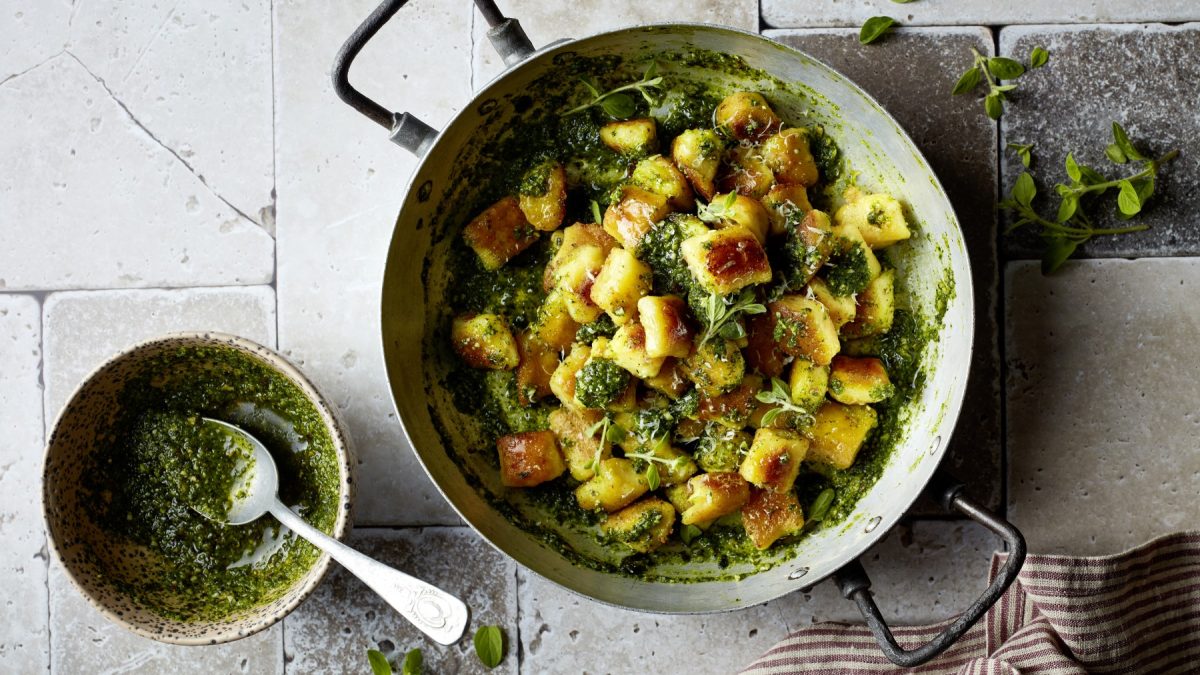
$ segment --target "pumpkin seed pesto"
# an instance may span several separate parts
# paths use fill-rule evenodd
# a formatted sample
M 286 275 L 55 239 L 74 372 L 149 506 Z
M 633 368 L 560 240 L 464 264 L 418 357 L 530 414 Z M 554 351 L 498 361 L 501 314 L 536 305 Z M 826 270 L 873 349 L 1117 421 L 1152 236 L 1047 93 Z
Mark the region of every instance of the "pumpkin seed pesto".
M 616 198 L 621 184 L 614 167 L 629 160 L 595 142 L 597 130 L 605 118 L 597 111 L 570 117 L 568 123 L 550 116 L 513 128 L 491 156 L 504 156 L 515 148 L 530 149 L 527 160 L 495 177 L 474 210 L 498 194 L 521 191 L 523 176 L 531 175 L 526 169 L 554 157 L 561 158 L 578 189 L 568 195 L 567 222 L 591 222 L 590 201 L 595 200 L 602 210 Z M 795 539 L 772 550 L 770 559 L 750 545 L 737 520 L 720 522 L 685 545 L 674 542 L 649 554 L 633 553 L 615 563 L 580 554 L 561 536 L 510 502 L 506 496 L 488 491 L 477 479 L 469 478 L 497 508 L 578 565 L 669 582 L 678 577 L 658 577 L 653 571 L 656 566 L 713 560 L 722 568 L 746 562 L 760 569 L 786 560 L 794 549 Z M 811 525 L 808 531 L 840 524 L 883 471 L 909 413 L 904 408 L 919 397 L 925 380 L 913 372 L 912 377 L 899 373 L 893 400 L 877 405 L 879 424 L 850 469 L 803 470 L 795 485 L 802 504 L 808 505 L 830 485 L 838 494 L 825 519 Z M 474 301 L 451 305 L 452 310 L 482 306 L 513 319 L 514 327 L 528 326 L 534 315 L 521 304 L 478 292 L 484 288 L 504 288 L 504 274 L 539 278 L 549 248 L 521 254 L 498 273 L 482 272 L 458 237 L 451 245 L 455 262 L 450 265 L 452 297 L 473 296 Z M 497 435 L 547 427 L 543 421 L 548 408 L 536 405 L 538 424 L 528 424 L 529 418 L 495 396 L 498 387 L 477 388 L 467 369 L 452 365 L 441 385 L 452 392 L 455 405 L 462 413 L 474 416 L 485 431 L 474 451 L 494 462 L 494 441 Z M 726 93 L 715 86 L 689 82 L 679 86 L 689 94 L 681 97 L 669 84 L 662 108 L 653 108 L 636 99 L 637 115 L 652 115 L 656 120 L 664 148 L 683 129 L 711 124 L 711 106 Z M 901 310 L 887 339 L 859 345 L 857 353 L 877 355 L 889 365 L 910 363 L 913 370 L 928 343 L 936 338 L 936 324 L 912 310 Z M 597 513 L 580 509 L 571 492 L 576 483 L 569 479 L 523 491 L 530 501 L 554 515 L 554 520 L 587 530 L 596 525 Z M 813 136 L 812 153 L 831 188 L 834 177 L 856 178 L 844 168 L 832 135 L 819 133 Z M 692 54 L 679 62 L 710 67 L 736 62 L 735 71 L 746 65 L 738 58 L 719 54 L 710 62 Z M 660 276 L 660 265 L 653 265 L 655 293 L 674 284 L 669 276 Z M 848 295 L 862 290 L 861 279 L 851 278 L 839 288 Z M 826 192 L 812 194 L 813 205 L 829 206 L 835 199 Z M 599 334 L 588 324 L 580 329 L 581 340 L 611 331 L 606 325 Z M 432 406 L 436 426 L 441 427 L 439 416 Z M 442 349 L 439 356 L 454 358 Z M 664 230 L 667 243 L 673 233 Z M 661 245 L 645 239 L 643 245 Z M 952 279 L 946 292 L 952 296 Z
M 236 423 L 263 442 L 279 467 L 280 498 L 323 532 L 332 532 L 339 505 L 339 467 L 332 439 L 316 408 L 292 382 L 251 356 L 227 347 L 189 346 L 153 357 L 120 393 L 120 412 L 84 473 L 86 498 L 99 526 L 111 536 L 145 550 L 157 560 L 157 573 L 133 578 L 115 577 L 111 580 L 140 603 L 165 616 L 184 621 L 219 621 L 279 598 L 317 561 L 320 551 L 290 533 L 282 535 L 274 519 L 266 517 L 242 526 L 225 526 L 200 515 L 192 506 L 225 507 L 242 449 L 229 447 L 228 436 L 198 422 L 201 415 Z

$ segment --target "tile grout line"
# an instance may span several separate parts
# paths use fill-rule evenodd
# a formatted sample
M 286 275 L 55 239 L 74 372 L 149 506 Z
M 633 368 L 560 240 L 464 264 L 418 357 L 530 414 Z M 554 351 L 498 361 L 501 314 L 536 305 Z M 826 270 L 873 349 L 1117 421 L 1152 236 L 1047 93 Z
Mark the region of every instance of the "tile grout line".
M 521 637 L 521 613 L 520 572 L 520 564 L 514 564 L 513 576 L 514 580 L 515 610 L 516 619 L 515 624 L 515 647 L 517 664 L 517 671 L 518 675 L 522 672 L 524 659 L 523 644 Z
M 46 341 L 47 336 L 45 316 L 45 300 L 48 294 L 43 292 L 34 296 L 38 304 L 39 334 L 40 351 L 38 369 L 38 384 L 41 391 L 42 428 L 43 452 L 49 440 L 47 436 L 47 427 L 48 409 L 46 403 L 46 381 L 45 372 L 46 356 L 48 352 Z M 46 633 L 47 649 L 46 672 L 53 673 L 54 652 L 52 638 L 53 633 L 50 576 L 49 533 L 43 529 L 43 558 L 42 563 L 45 568 L 46 606 Z M 41 476 L 37 477 L 41 483 Z
M 1000 460 L 1000 497 L 999 512 L 1002 517 L 1008 519 L 1008 475 L 1009 453 L 1007 433 L 1007 398 L 1008 394 L 1007 381 L 1007 330 L 1005 322 L 1007 306 L 1005 276 L 1005 263 L 1002 258 L 1002 226 L 1000 214 L 998 210 L 994 215 L 995 229 L 994 237 L 996 272 L 996 301 L 995 314 L 997 330 L 998 372 L 1000 397 L 999 404 L 999 417 L 1000 421 L 999 438 L 1001 447 Z M 996 169 L 994 189 L 994 202 L 998 204 L 1001 194 L 1003 154 L 1002 115 L 1001 120 L 997 120 L 995 124 Z M 1000 56 L 1000 38 L 1005 26 L 1001 25 L 992 30 L 994 55 Z

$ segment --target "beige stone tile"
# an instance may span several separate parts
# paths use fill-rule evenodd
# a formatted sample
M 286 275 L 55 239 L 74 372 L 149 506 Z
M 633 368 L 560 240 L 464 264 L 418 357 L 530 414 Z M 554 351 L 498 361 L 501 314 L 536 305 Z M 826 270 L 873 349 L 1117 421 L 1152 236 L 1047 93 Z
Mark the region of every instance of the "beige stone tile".
M 759 28 L 758 3 L 754 0 L 694 0 L 690 1 L 668 0 L 649 2 L 638 0 L 625 0 L 574 2 L 519 2 L 504 0 L 497 3 L 506 16 L 518 19 L 536 49 L 559 39 L 585 37 L 590 34 L 632 26 L 672 22 L 693 22 L 719 24 L 754 31 Z M 486 38 L 487 24 L 479 15 L 474 18 L 473 36 L 474 52 L 473 58 L 474 86 L 477 90 L 505 69 L 503 63 Z
M 867 0 L 859 2 L 847 2 L 843 0 L 810 0 L 806 2 L 791 0 L 762 0 L 763 20 L 772 27 L 841 26 L 849 25 L 858 26 L 873 15 L 889 15 L 908 25 L 997 25 L 1043 23 L 1118 23 L 1136 21 L 1192 21 L 1200 19 L 1200 5 L 1191 0 L 1160 0 L 1156 2 L 1132 3 L 1121 0 L 1056 0 L 1052 2 L 999 2 L 995 0 L 923 0 L 918 3 L 900 5 L 884 0 Z
M 251 219 L 270 228 L 273 184 L 271 11 L 269 2 L 234 0 L 180 0 L 172 3 L 155 0 L 77 0 L 73 5 L 68 49 L 106 86 L 147 132 L 177 155 L 206 185 Z
M 1200 259 L 1166 259 L 1070 261 L 1058 275 L 1043 278 L 1036 262 L 1011 263 L 1007 269 L 1008 514 L 1026 535 L 1032 551 L 1096 555 L 1117 552 L 1167 532 L 1195 528 L 1200 514 L 1200 452 L 1197 448 L 1200 390 L 1195 368 L 1200 359 L 1200 314 L 1194 301 L 1200 282 Z
M 518 658 L 515 644 L 509 644 L 503 664 L 491 671 L 484 669 L 474 653 L 472 638 L 477 627 L 499 624 L 510 641 L 515 640 L 517 623 L 516 596 L 516 565 L 468 529 L 435 527 L 418 529 L 360 529 L 351 536 L 349 543 L 357 549 L 454 594 L 467 604 L 472 615 L 463 638 L 453 646 L 441 646 L 428 639 L 358 580 L 336 567 L 322 586 L 285 621 L 285 648 L 289 672 L 309 674 L 367 672 L 366 650 L 376 648 L 395 658 L 416 647 L 422 650 L 426 673 L 516 673 Z
M 0 0 L 0 18 L 4 23 L 3 38 L 0 42 L 0 83 L 10 77 L 33 67 L 59 52 L 65 47 L 72 7 L 68 2 L 44 2 L 36 0 Z
M 41 381 L 41 319 L 38 301 L 28 296 L 0 294 L 0 407 L 4 431 L 0 436 L 0 539 L 4 542 L 0 549 L 0 649 L 0 669 L 16 673 L 44 672 L 50 667 L 46 551 L 40 505 L 40 480 L 43 440 Z
M 145 131 L 75 58 L 65 53 L 0 86 L 0 188 L 0 289 L 52 289 L 245 284 L 270 282 L 274 273 L 272 236 L 250 220 L 245 219 L 214 194 L 195 173 Z
M 137 341 L 176 331 L 207 330 L 234 333 L 270 346 L 275 342 L 274 292 L 268 287 L 164 290 L 136 290 L 54 293 L 47 297 L 42 315 L 45 334 L 45 405 L 48 427 L 77 384 L 105 359 Z M 185 668 L 192 672 L 282 673 L 282 630 L 278 627 L 228 645 L 200 648 L 170 646 L 139 637 L 113 625 L 88 604 L 57 563 L 50 566 L 51 646 L 54 670 L 65 673 L 154 672 Z
M 521 612 L 522 671 L 596 673 L 662 672 L 662 664 L 691 664 L 699 673 L 734 673 L 793 631 L 818 621 L 858 622 L 861 618 L 852 602 L 842 599 L 830 580 L 811 589 L 798 590 L 776 601 L 743 610 L 707 615 L 668 615 L 633 612 L 601 605 L 562 589 L 522 569 L 518 589 Z M 910 527 L 897 528 L 862 558 L 872 580 L 876 599 L 888 620 L 908 624 L 928 623 L 958 613 L 985 588 L 990 555 L 999 542 L 978 525 L 949 521 L 917 521 Z
M 278 228 L 280 345 L 339 405 L 355 439 L 362 464 L 357 517 L 360 524 L 457 524 L 459 520 L 421 470 L 397 423 L 383 367 L 379 321 L 379 296 L 384 258 L 405 185 L 415 164 L 411 156 L 387 140 L 387 132 L 341 102 L 332 91 L 329 75 L 335 51 L 377 3 L 373 0 L 332 3 L 321 0 L 276 1 L 277 68 Z M 469 99 L 469 28 L 471 5 L 453 0 L 429 0 L 408 4 L 360 55 L 352 81 L 386 105 L 413 112 L 438 127 Z

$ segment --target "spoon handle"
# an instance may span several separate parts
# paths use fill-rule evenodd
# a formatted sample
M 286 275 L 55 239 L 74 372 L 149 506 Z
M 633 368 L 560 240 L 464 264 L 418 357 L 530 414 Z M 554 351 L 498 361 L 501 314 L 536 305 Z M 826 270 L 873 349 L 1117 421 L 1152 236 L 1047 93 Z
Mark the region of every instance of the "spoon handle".
M 461 637 L 468 619 L 468 609 L 461 600 L 429 584 L 383 564 L 355 550 L 315 528 L 276 499 L 269 512 L 284 525 L 328 554 L 377 593 L 410 622 L 433 640 L 444 645 L 451 645 Z

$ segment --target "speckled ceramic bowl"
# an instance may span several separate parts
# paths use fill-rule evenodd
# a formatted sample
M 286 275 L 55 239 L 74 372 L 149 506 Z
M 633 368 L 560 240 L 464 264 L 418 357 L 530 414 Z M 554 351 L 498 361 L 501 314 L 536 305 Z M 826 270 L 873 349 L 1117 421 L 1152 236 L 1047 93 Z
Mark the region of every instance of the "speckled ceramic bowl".
M 97 437 L 115 420 L 122 389 L 144 368 L 149 359 L 179 347 L 209 346 L 238 351 L 266 365 L 295 384 L 315 407 L 329 432 L 339 461 L 339 506 L 332 535 L 341 539 L 349 532 L 355 487 L 353 478 L 354 456 L 350 441 L 334 408 L 299 370 L 272 350 L 244 338 L 218 333 L 179 333 L 140 343 L 107 361 L 83 381 L 60 413 L 47 446 L 43 477 L 43 499 L 50 551 L 63 565 L 69 578 L 91 604 L 110 620 L 135 633 L 158 641 L 186 645 L 214 644 L 236 640 L 265 629 L 284 617 L 312 593 L 328 570 L 332 560 L 324 554 L 277 599 L 224 620 L 186 622 L 166 617 L 139 603 L 107 579 L 113 571 L 123 575 L 152 574 L 152 556 L 134 553 L 103 531 L 88 511 L 82 473 L 89 455 L 97 450 Z

